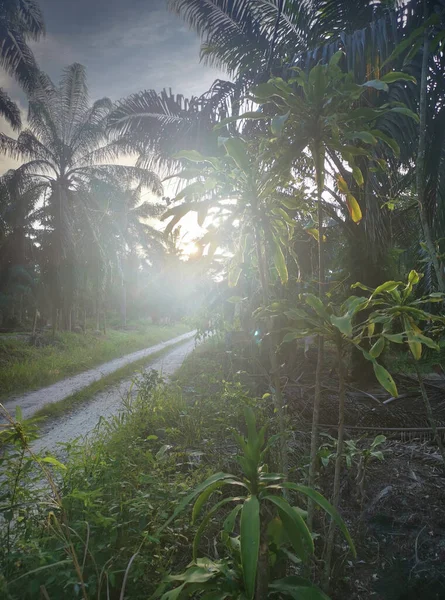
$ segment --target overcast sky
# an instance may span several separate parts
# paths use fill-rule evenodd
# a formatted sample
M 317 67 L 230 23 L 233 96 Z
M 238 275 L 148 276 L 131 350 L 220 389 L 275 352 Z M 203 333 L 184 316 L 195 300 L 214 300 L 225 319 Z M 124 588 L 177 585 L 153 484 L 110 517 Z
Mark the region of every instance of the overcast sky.
M 46 24 L 47 34 L 41 41 L 31 45 L 40 67 L 50 75 L 53 80 L 58 81 L 62 68 L 74 62 L 79 62 L 87 67 L 88 83 L 92 101 L 105 95 L 115 100 L 144 89 L 171 87 L 174 93 L 181 93 L 186 96 L 202 94 L 216 78 L 224 75 L 199 63 L 199 39 L 196 33 L 190 31 L 180 18 L 166 9 L 166 0 L 40 0 Z M 26 102 L 22 93 L 14 82 L 2 72 L 0 67 L 0 83 L 19 104 L 22 109 L 26 110 Z M 0 172 L 11 165 L 11 160 L 0 156 Z M 9 127 L 0 119 L 0 131 L 11 134 Z
M 199 40 L 197 35 L 189 30 L 179 17 L 166 9 L 166 0 L 40 0 L 47 28 L 47 38 L 36 44 L 34 50 L 39 63 L 52 77 L 57 78 L 62 67 L 78 61 L 87 67 L 90 91 L 93 98 L 105 95 L 115 99 L 146 88 L 172 87 L 174 92 L 180 92 L 186 95 L 199 94 L 206 90 L 218 74 L 214 70 L 199 64 Z

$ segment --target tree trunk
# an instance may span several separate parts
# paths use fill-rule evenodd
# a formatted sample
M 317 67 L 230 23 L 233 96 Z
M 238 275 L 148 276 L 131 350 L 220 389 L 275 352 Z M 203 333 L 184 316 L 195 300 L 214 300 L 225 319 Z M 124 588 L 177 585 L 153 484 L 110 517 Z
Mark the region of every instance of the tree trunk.
M 96 305 L 95 309 L 96 323 L 96 331 L 100 331 L 100 304 L 99 295 L 99 291 L 97 288 L 96 297 Z
M 309 487 L 314 487 L 317 469 L 317 458 L 319 443 L 319 433 L 318 429 L 320 408 L 322 395 L 322 378 L 324 366 L 324 340 L 323 336 L 318 336 L 318 343 L 317 364 L 315 378 L 315 384 L 313 414 L 311 434 L 311 441 L 309 474 L 308 483 Z M 316 174 L 317 194 L 318 230 L 318 286 L 319 298 L 323 299 L 325 291 L 325 272 L 323 238 L 323 216 L 322 195 L 324 187 L 324 153 L 320 143 L 314 143 L 313 154 Z M 313 524 L 314 506 L 314 502 L 310 498 L 308 501 L 308 514 L 307 521 L 308 527 L 311 531 Z
M 337 360 L 339 380 L 339 402 L 338 425 L 338 433 L 335 465 L 332 504 L 338 511 L 340 500 L 340 494 L 341 478 L 343 459 L 344 433 L 344 419 L 346 390 L 344 369 L 342 357 L 342 348 L 341 339 L 337 344 Z M 329 587 L 332 557 L 334 547 L 336 528 L 335 522 L 331 519 L 327 538 L 325 560 L 323 588 L 327 591 Z
M 414 365 L 423 401 L 425 406 L 428 421 L 432 430 L 434 438 L 436 442 L 443 461 L 444 466 L 445 468 L 445 452 L 443 444 L 441 439 L 440 434 L 437 430 L 437 426 L 429 399 L 423 380 L 422 376 L 418 368 L 417 362 L 414 362 Z
M 284 435 L 286 430 L 285 425 L 284 406 L 280 380 L 279 363 L 275 346 L 275 336 L 273 333 L 273 326 L 272 319 L 268 317 L 266 323 L 267 330 L 270 336 L 269 347 L 269 357 L 271 368 L 270 378 L 272 383 L 274 403 L 278 418 L 278 422 L 280 437 L 280 469 L 286 477 L 288 473 L 288 461 L 286 440 Z M 269 265 L 267 259 L 262 251 L 259 233 L 256 230 L 255 235 L 256 251 L 264 306 L 266 307 L 270 304 L 269 277 Z
M 34 338 L 36 334 L 37 323 L 38 315 L 38 311 L 37 307 L 35 307 L 33 320 L 32 331 L 32 337 Z
M 121 313 L 122 325 L 125 329 L 127 325 L 127 290 L 126 285 L 124 279 L 122 279 L 122 287 L 121 308 Z
M 428 71 L 429 43 L 429 34 L 427 26 L 424 33 L 419 105 L 419 119 L 420 117 L 418 148 L 416 170 L 416 183 L 417 199 L 420 219 L 426 246 L 431 261 L 436 275 L 439 291 L 445 292 L 445 276 L 438 257 L 429 222 L 425 202 L 425 168 L 426 138 L 427 134 L 426 127 L 427 99 Z M 428 18 L 427 2 L 424 0 L 424 21 Z
M 55 335 L 57 330 L 58 310 L 57 307 L 53 306 L 52 311 L 52 336 L 53 340 L 55 339 Z

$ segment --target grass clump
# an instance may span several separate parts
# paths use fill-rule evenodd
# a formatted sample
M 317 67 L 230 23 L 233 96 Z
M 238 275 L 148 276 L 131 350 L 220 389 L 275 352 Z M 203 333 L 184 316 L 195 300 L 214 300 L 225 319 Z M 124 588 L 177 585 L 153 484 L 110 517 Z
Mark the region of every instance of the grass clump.
M 103 363 L 180 335 L 190 330 L 190 327 L 184 324 L 169 326 L 153 325 L 149 320 L 135 322 L 127 330 L 109 329 L 106 335 L 89 332 L 82 334 L 63 332 L 57 333 L 53 341 L 51 333 L 43 334 L 40 346 L 32 346 L 27 339 L 21 336 L 16 338 L 8 337 L 0 337 L 0 398 L 6 398 L 13 394 L 18 394 L 54 383 L 64 378 L 81 372 Z

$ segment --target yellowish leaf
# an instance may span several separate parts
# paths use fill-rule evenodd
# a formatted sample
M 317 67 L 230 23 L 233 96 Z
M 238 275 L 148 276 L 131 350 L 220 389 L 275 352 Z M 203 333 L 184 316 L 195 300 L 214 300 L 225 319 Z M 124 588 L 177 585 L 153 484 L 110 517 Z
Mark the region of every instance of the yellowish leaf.
M 348 210 L 350 214 L 352 220 L 357 224 L 362 220 L 362 213 L 359 205 L 356 199 L 352 194 L 348 193 L 346 197 L 346 201 Z

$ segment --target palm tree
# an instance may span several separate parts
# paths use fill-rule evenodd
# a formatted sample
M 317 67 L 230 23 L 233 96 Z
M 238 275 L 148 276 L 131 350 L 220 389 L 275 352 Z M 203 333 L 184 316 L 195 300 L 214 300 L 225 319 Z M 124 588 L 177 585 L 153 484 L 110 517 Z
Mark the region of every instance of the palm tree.
M 145 187 L 159 194 L 162 188 L 158 175 L 139 167 L 104 161 L 116 161 L 121 153 L 131 151 L 132 146 L 129 140 L 122 137 L 110 140 L 107 130 L 108 117 L 112 109 L 112 102 L 106 97 L 89 104 L 85 70 L 82 65 L 74 64 L 65 69 L 59 85 L 55 86 L 48 77 L 42 74 L 29 102 L 28 127 L 15 140 L 5 135 L 0 135 L 0 150 L 24 162 L 16 171 L 16 177 L 30 181 L 46 195 L 46 201 L 41 217 L 48 231 L 47 243 L 48 259 L 52 292 L 53 312 L 63 309 L 65 316 L 69 313 L 72 301 L 71 286 L 74 271 L 76 233 L 82 214 L 87 221 L 93 215 L 89 209 L 93 204 L 90 184 L 94 180 L 100 180 L 116 186 L 138 186 Z
M 94 203 L 89 209 L 95 216 L 90 218 L 83 229 L 84 235 L 88 237 L 88 230 L 93 226 L 94 249 L 85 253 L 85 263 L 91 262 L 91 255 L 98 257 L 97 266 L 108 271 L 114 270 L 118 283 L 122 324 L 125 328 L 127 319 L 127 294 L 135 295 L 134 287 L 129 284 L 135 281 L 141 261 L 155 262 L 164 252 L 165 242 L 162 232 L 151 224 L 150 220 L 159 216 L 165 209 L 164 205 L 154 203 L 143 199 L 146 194 L 141 192 L 141 187 L 130 189 L 98 180 L 92 182 L 91 197 Z
M 169 7 L 184 19 L 190 27 L 198 32 L 202 40 L 201 57 L 206 63 L 219 66 L 233 75 L 242 73 L 251 75 L 276 69 L 282 70 L 283 59 L 288 62 L 310 50 L 312 59 L 328 58 L 339 49 L 338 41 L 348 44 L 346 37 L 362 30 L 371 23 L 387 17 L 391 5 L 402 4 L 396 0 L 390 3 L 365 0 L 359 3 L 349 0 L 315 0 L 308 2 L 297 0 L 234 0 L 230 2 L 223 0 L 168 0 Z M 390 35 L 391 27 L 382 27 L 380 23 L 373 35 L 376 47 L 380 49 L 385 37 Z M 357 42 L 364 44 L 364 35 L 363 31 L 359 40 L 350 40 L 360 52 Z M 333 46 L 328 55 L 327 43 Z M 348 52 L 351 48 L 343 48 Z
M 3 0 L 0 4 L 0 64 L 8 74 L 15 78 L 24 90 L 30 93 L 36 81 L 37 67 L 32 52 L 27 44 L 28 40 L 37 41 L 45 32 L 43 17 L 39 5 L 33 0 Z M 13 129 L 19 129 L 21 125 L 20 112 L 16 104 L 12 101 L 4 90 L 0 88 L 0 113 L 9 123 Z
M 13 313 L 18 295 L 19 297 L 19 323 L 25 307 L 23 301 L 24 296 L 34 300 L 36 267 L 36 247 L 31 236 L 33 229 L 33 222 L 37 217 L 35 208 L 40 195 L 39 190 L 31 186 L 30 182 L 20 183 L 15 176 L 15 171 L 9 171 L 0 178 L 0 293 L 3 297 L 1 312 L 5 315 Z
M 112 134 L 119 136 L 124 135 L 132 140 L 139 154 L 137 165 L 143 168 L 160 170 L 169 173 L 175 170 L 179 163 L 173 158 L 178 151 L 194 149 L 207 154 L 213 154 L 218 151 L 217 136 L 213 131 L 214 126 L 221 120 L 231 115 L 238 95 L 237 85 L 229 81 L 216 80 L 209 91 L 199 97 L 186 98 L 180 94 L 176 95 L 169 90 L 164 90 L 158 93 L 154 90 L 143 90 L 117 102 L 109 117 L 109 126 Z

